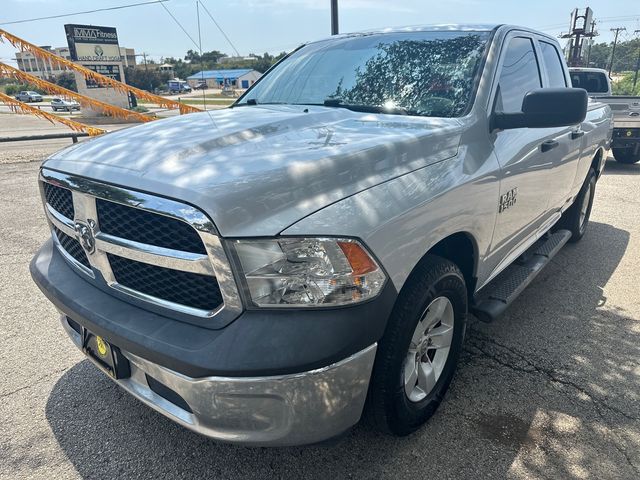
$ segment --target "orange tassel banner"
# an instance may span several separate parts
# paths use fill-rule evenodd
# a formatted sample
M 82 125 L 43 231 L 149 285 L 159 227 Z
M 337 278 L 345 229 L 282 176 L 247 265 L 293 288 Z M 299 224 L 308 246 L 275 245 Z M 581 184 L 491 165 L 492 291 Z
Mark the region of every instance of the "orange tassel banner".
M 125 84 L 116 80 L 100 74 L 83 66 L 56 55 L 9 33 L 0 28 L 0 41 L 6 40 L 16 48 L 22 51 L 27 51 L 40 59 L 49 61 L 53 66 L 66 67 L 82 74 L 86 79 L 90 79 L 105 87 L 111 87 L 123 93 L 131 92 L 135 94 L 137 98 L 144 99 L 165 108 L 172 109 L 178 108 L 181 114 L 198 112 L 202 110 L 195 107 L 171 100 L 165 98 Z
M 4 102 L 13 112 L 18 113 L 32 114 L 38 117 L 43 118 L 53 123 L 57 122 L 65 125 L 75 131 L 84 132 L 91 136 L 96 136 L 106 133 L 106 130 L 90 126 L 45 112 L 39 109 L 19 101 L 5 94 L 0 92 L 0 101 Z
M 106 115 L 117 118 L 129 119 L 141 122 L 147 122 L 155 119 L 154 118 L 143 114 L 107 104 L 107 103 L 84 96 L 60 86 L 46 81 L 0 62 L 0 76 L 13 78 L 19 81 L 35 85 L 39 88 L 50 93 L 71 98 L 77 101 L 80 105 L 98 110 Z

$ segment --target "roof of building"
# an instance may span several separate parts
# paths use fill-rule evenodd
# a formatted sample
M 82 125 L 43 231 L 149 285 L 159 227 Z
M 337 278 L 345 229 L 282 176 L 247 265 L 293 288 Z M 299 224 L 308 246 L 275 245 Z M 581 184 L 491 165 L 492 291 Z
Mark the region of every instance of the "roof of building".
M 253 69 L 224 69 L 220 70 L 211 70 L 201 71 L 186 78 L 189 80 L 210 79 L 214 78 L 217 79 L 234 79 L 253 71 Z

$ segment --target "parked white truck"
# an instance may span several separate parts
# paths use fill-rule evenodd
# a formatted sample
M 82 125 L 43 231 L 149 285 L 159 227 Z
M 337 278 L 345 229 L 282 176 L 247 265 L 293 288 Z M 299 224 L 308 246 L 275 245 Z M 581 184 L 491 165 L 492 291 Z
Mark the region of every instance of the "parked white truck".
M 588 92 L 590 97 L 599 102 L 608 104 L 612 110 L 614 117 L 614 127 L 612 148 L 614 157 L 618 162 L 629 164 L 640 162 L 640 96 L 612 95 L 611 81 L 607 71 L 602 69 L 571 67 L 570 72 L 573 87 L 584 88 Z
M 176 422 L 217 440 L 254 445 L 291 445 L 317 442 L 339 434 L 357 423 L 366 407 L 380 429 L 401 436 L 414 431 L 435 413 L 452 380 L 461 351 L 469 312 L 488 322 L 501 314 L 567 241 L 578 241 L 586 233 L 595 191 L 611 143 L 612 118 L 609 106 L 588 101 L 586 90 L 570 88 L 570 77 L 556 39 L 521 27 L 445 25 L 341 35 L 306 44 L 277 64 L 228 109 L 174 117 L 122 130 L 78 144 L 51 156 L 42 165 L 39 182 L 51 236 L 31 262 L 32 278 L 61 313 L 62 325 L 75 344 L 122 388 Z

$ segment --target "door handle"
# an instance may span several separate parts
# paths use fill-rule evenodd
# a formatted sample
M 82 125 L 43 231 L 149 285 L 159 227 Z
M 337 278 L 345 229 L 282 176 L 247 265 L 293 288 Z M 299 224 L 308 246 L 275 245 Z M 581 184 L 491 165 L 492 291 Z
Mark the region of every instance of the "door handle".
M 559 142 L 555 140 L 546 140 L 548 141 L 544 141 L 541 145 L 541 150 L 543 153 L 551 150 L 559 146 Z
M 583 136 L 584 136 L 585 132 L 581 130 L 576 130 L 571 132 L 571 139 L 574 140 L 575 140 Z

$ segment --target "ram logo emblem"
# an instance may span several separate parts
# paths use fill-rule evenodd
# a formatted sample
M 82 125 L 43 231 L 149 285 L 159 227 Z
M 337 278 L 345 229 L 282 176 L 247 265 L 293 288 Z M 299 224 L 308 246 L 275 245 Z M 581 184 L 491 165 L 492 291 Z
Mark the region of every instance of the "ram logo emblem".
M 75 229 L 77 236 L 78 240 L 80 244 L 87 254 L 92 254 L 95 249 L 95 238 L 91 226 L 80 222 L 75 222 Z
M 517 198 L 517 187 L 512 189 L 506 193 L 500 196 L 499 205 L 499 213 L 500 213 L 516 204 Z

